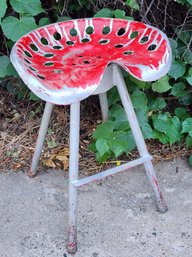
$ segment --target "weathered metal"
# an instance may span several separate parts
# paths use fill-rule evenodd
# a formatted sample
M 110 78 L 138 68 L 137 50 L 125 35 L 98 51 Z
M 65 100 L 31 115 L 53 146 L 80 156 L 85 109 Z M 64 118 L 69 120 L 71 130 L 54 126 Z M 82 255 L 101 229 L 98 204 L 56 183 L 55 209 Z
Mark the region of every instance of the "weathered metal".
M 83 19 L 66 21 L 53 24 L 42 27 L 30 32 L 17 41 L 12 50 L 11 55 L 11 61 L 26 84 L 35 94 L 44 100 L 52 103 L 64 105 L 79 101 L 87 97 L 93 93 L 99 85 L 105 69 L 109 64 L 114 62 L 118 64 L 135 77 L 144 81 L 150 81 L 158 79 L 168 71 L 171 63 L 171 49 L 168 41 L 166 35 L 156 28 L 139 22 L 121 19 L 99 18 L 92 18 L 88 19 Z
M 47 102 L 43 116 L 31 167 L 28 175 L 32 177 L 36 175 L 37 166 L 39 161 L 50 118 L 54 104 L 66 105 L 70 103 L 70 152 L 69 175 L 69 218 L 68 241 L 67 248 L 70 253 L 76 252 L 77 248 L 77 188 L 88 183 L 98 180 L 135 166 L 143 164 L 148 178 L 155 195 L 158 210 L 162 212 L 166 211 L 167 207 L 159 187 L 153 166 L 140 129 L 121 71 L 120 66 L 133 76 L 142 81 L 152 81 L 158 79 L 167 73 L 171 64 L 171 50 L 169 42 L 165 34 L 153 27 L 139 22 L 118 19 L 100 18 L 89 18 L 62 22 L 51 24 L 35 30 L 25 35 L 17 41 L 12 50 L 11 55 L 11 60 L 19 74 L 28 87 L 38 96 Z M 140 155 L 139 159 L 133 161 L 86 178 L 78 180 L 78 165 L 80 110 L 80 101 L 92 94 L 99 94 L 103 120 L 107 120 L 108 105 L 107 104 L 106 92 L 114 85 L 116 85 L 132 131 Z

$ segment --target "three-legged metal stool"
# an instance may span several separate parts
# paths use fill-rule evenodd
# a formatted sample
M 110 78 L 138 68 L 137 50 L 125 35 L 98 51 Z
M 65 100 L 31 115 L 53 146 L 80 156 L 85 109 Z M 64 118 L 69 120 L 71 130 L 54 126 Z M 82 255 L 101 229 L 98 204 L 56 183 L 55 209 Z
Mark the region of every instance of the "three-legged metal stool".
M 124 170 L 143 164 L 148 178 L 154 192 L 159 211 L 164 212 L 168 210 L 158 185 L 154 169 L 151 161 L 152 159 L 147 150 L 122 74 L 120 66 L 128 72 L 138 79 L 145 81 L 152 81 L 157 79 L 166 74 L 170 67 L 171 61 L 171 51 L 169 43 L 166 36 L 160 31 L 154 27 L 137 22 L 118 19 L 98 18 L 89 18 L 62 22 L 49 25 L 39 28 L 25 35 L 17 41 L 12 50 L 11 55 L 11 60 L 23 81 L 37 96 L 46 101 L 46 104 L 34 154 L 30 170 L 28 174 L 31 177 L 35 176 L 50 118 L 54 104 L 63 105 L 70 105 L 70 153 L 69 176 L 69 211 L 68 252 L 73 253 L 77 250 L 77 188 L 90 182 L 95 181 Z M 107 103 L 106 93 L 113 85 L 117 86 L 118 91 L 130 125 L 141 158 L 122 165 L 83 179 L 78 180 L 79 125 L 80 117 L 80 101 L 92 94 L 99 94 L 103 119 L 107 119 L 108 106 Z

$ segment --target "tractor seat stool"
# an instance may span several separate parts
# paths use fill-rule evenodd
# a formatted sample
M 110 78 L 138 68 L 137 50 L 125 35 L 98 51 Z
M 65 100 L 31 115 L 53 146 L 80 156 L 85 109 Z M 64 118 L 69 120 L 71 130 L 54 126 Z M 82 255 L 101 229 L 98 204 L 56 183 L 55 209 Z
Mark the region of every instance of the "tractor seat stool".
M 72 20 L 51 24 L 32 31 L 20 38 L 15 44 L 11 53 L 11 60 L 20 77 L 31 90 L 35 94 L 46 102 L 45 108 L 41 124 L 30 170 L 28 174 L 31 178 L 36 175 L 38 163 L 47 131 L 50 118 L 54 104 L 61 105 L 70 105 L 70 150 L 69 173 L 69 211 L 68 238 L 67 249 L 69 253 L 75 253 L 77 249 L 77 188 L 89 183 L 106 177 L 135 166 L 143 164 L 148 178 L 155 196 L 159 212 L 165 212 L 167 207 L 159 188 L 155 172 L 152 163 L 152 157 L 148 152 L 121 72 L 121 67 L 130 74 L 141 81 L 153 81 L 158 79 L 167 73 L 171 64 L 171 50 L 169 42 L 165 34 L 154 27 L 138 22 L 120 19 L 100 18 L 84 18 L 86 19 Z M 98 174 L 78 180 L 79 125 L 80 121 L 80 101 L 93 94 L 99 94 L 103 120 L 107 120 L 108 107 L 106 93 L 113 85 L 117 86 L 118 91 L 140 155 L 140 158 L 114 168 L 109 169 Z

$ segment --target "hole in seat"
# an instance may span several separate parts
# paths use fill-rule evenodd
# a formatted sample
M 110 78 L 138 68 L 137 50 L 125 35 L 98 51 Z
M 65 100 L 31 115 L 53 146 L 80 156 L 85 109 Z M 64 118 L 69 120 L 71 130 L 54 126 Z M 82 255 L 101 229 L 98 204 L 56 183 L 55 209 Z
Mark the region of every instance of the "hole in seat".
M 30 48 L 34 51 L 38 51 L 38 48 L 35 44 L 31 43 L 30 46 Z
M 59 32 L 55 32 L 53 36 L 55 40 L 59 40 L 57 41 L 61 40 L 61 36 Z
M 44 38 L 40 38 L 42 39 L 40 40 L 43 45 L 48 45 L 48 40 L 47 39 L 43 37 Z
M 124 28 L 120 28 L 117 33 L 118 36 L 121 36 L 125 34 L 125 29 Z
M 47 62 L 43 64 L 46 66 L 53 66 L 55 64 L 52 62 Z
M 66 41 L 66 45 L 70 46 L 74 45 L 74 42 L 72 41 Z
M 28 51 L 24 51 L 25 55 L 30 58 L 32 58 L 32 56 Z
M 90 41 L 88 38 L 83 38 L 81 41 L 82 43 L 86 43 Z
M 148 51 L 154 51 L 156 49 L 157 45 L 153 44 L 148 47 Z
M 70 31 L 70 35 L 72 36 L 76 36 L 77 34 L 77 30 L 74 28 L 73 27 Z
M 110 33 L 110 27 L 109 26 L 105 26 L 102 31 L 102 34 L 106 35 Z
M 30 64 L 32 63 L 28 60 L 24 58 L 24 61 L 29 64 Z
M 99 44 L 104 45 L 109 43 L 111 41 L 107 39 L 101 39 L 99 42 Z
M 86 33 L 89 35 L 93 34 L 94 30 L 94 28 L 90 26 L 86 28 Z
M 139 31 L 135 31 L 131 33 L 130 38 L 133 39 L 137 37 L 139 33 L 137 32 Z
M 33 71 L 38 71 L 36 69 L 30 66 L 28 67 Z
M 49 58 L 53 57 L 55 55 L 51 53 L 48 53 L 44 55 L 44 57 Z
M 128 55 L 130 55 L 134 53 L 131 51 L 126 51 L 122 53 L 127 56 Z
M 141 38 L 140 43 L 145 43 L 149 40 L 148 36 L 145 36 Z
M 115 48 L 122 48 L 124 46 L 122 44 L 119 44 L 115 45 Z
M 59 50 L 63 48 L 60 46 L 53 46 L 54 49 Z
M 45 79 L 45 77 L 41 75 L 37 75 L 37 77 L 43 80 Z
M 86 60 L 82 62 L 85 64 L 90 64 L 90 61 Z

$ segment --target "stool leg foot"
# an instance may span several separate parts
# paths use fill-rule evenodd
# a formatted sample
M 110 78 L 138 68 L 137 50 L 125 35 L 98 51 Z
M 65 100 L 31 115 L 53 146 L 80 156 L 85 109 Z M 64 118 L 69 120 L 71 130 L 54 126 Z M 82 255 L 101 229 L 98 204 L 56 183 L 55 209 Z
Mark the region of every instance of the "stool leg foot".
M 120 69 L 118 65 L 114 65 L 114 74 L 113 72 L 114 80 L 114 84 L 116 84 L 122 103 L 128 119 L 130 127 L 132 131 L 134 138 L 136 144 L 140 155 L 142 157 L 148 155 L 149 155 L 143 136 L 136 116 L 133 106 L 122 75 Z M 158 208 L 160 212 L 166 212 L 167 208 L 167 205 L 166 205 L 161 192 L 158 185 L 156 176 L 155 171 L 153 167 L 152 162 L 148 162 L 143 164 L 145 168 L 147 176 L 154 192 Z
M 161 191 L 159 187 L 157 179 L 155 170 L 151 161 L 144 163 L 144 167 L 146 172 L 146 174 L 150 183 L 155 196 L 157 205 L 158 211 L 163 213 L 167 211 L 168 209 L 167 205 L 166 204 Z
M 27 174 L 28 174 L 28 176 L 32 178 L 36 176 L 37 172 L 37 168 L 42 150 L 44 142 L 48 128 L 50 119 L 52 113 L 53 107 L 54 105 L 51 103 L 46 102 L 46 103 L 42 119 L 40 127 L 36 144 L 30 169 Z
M 105 93 L 100 93 L 99 96 L 100 103 L 102 116 L 103 121 L 107 121 L 108 119 L 108 109 L 109 111 L 108 107 L 107 94 Z
M 70 150 L 69 171 L 69 215 L 68 234 L 68 238 L 67 249 L 68 253 L 75 253 L 77 250 L 77 188 L 73 186 L 72 181 L 77 180 L 78 180 L 78 169 L 79 147 L 79 141 L 80 119 L 80 104 L 79 102 L 77 103 L 71 104 L 70 109 Z

